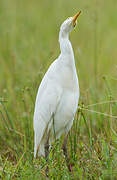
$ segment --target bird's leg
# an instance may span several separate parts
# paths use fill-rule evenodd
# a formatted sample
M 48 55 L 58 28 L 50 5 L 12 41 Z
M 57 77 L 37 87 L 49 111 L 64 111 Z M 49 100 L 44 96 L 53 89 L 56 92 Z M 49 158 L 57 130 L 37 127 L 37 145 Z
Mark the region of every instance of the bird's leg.
M 53 129 L 55 141 L 56 143 L 56 136 L 55 127 L 54 114 L 52 115 L 53 121 Z
M 68 156 L 67 145 L 68 135 L 69 135 L 68 133 L 64 140 L 62 148 L 64 153 L 67 164 L 68 168 L 70 172 L 72 171 L 72 167 L 70 163 L 70 158 Z
M 67 145 L 68 133 L 64 140 L 62 148 L 65 156 L 66 160 L 68 160 L 68 154 L 67 149 Z
M 48 133 L 47 140 L 45 144 L 45 155 L 46 161 L 48 164 L 49 151 L 49 137 L 50 133 Z M 46 175 L 48 178 L 49 174 L 49 169 L 47 164 L 46 171 Z

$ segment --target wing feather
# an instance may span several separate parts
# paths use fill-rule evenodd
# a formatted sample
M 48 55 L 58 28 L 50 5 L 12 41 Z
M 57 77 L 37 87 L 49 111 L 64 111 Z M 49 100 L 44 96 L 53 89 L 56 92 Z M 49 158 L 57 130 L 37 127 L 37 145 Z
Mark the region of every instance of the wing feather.
M 36 156 L 37 150 L 40 145 L 41 148 L 41 142 L 45 133 L 45 131 L 48 129 L 48 125 L 51 120 L 53 114 L 55 113 L 60 100 L 61 94 L 61 87 L 59 87 L 58 83 L 52 79 L 50 79 L 50 75 L 49 77 L 47 73 L 46 73 L 41 83 L 37 94 L 35 107 L 34 118 L 34 123 L 35 141 L 35 145 L 34 156 Z M 39 150 L 42 151 L 41 154 L 45 153 L 43 151 L 45 150 Z

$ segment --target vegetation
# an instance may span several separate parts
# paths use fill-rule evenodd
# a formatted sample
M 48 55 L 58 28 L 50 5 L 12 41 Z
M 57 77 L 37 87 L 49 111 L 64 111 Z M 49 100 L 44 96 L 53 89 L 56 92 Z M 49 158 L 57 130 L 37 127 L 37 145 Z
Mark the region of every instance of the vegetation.
M 70 1 L 64 0 L 57 1 L 53 0 L 49 1 L 13 0 L 1 0 L 0 3 L 0 175 L 1 179 L 45 179 L 45 171 L 47 164 L 44 158 L 34 159 L 33 154 L 34 137 L 33 136 L 33 115 L 35 99 L 38 87 L 44 74 L 52 62 L 60 54 L 58 39 L 59 28 L 61 24 L 67 17 L 75 14 L 78 10 L 82 10 L 82 14 L 78 21 L 78 25 L 71 35 L 71 39 L 74 50 L 80 85 L 80 97 L 79 108 L 72 128 L 70 132 L 68 147 L 71 163 L 74 164 L 72 174 L 68 170 L 63 153 L 61 148 L 63 137 L 54 143 L 50 153 L 48 165 L 50 170 L 49 179 L 97 179 L 101 180 L 108 179 L 117 179 L 117 63 L 116 59 L 117 55 L 116 45 L 117 41 L 117 15 L 116 10 L 117 4 L 116 0 L 89 1 L 75 0 Z

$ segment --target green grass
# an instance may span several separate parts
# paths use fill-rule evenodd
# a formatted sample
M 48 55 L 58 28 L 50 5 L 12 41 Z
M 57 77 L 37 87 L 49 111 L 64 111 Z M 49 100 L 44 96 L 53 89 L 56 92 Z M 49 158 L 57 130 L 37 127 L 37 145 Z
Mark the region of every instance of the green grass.
M 109 1 L 110 0 L 94 1 L 89 0 L 87 1 L 75 0 L 69 1 L 65 0 L 53 1 L 24 0 L 17 1 L 1 0 L 0 3 L 0 175 L 1 179 L 45 179 L 45 171 L 47 164 L 44 158 L 36 159 L 33 158 L 34 137 L 33 132 L 33 115 L 35 99 L 38 87 L 44 74 L 52 62 L 60 54 L 58 39 L 59 28 L 61 24 L 67 17 L 75 14 L 78 10 L 82 10 L 82 14 L 79 19 L 78 24 L 74 32 L 72 32 L 70 37 L 74 50 L 80 85 L 80 105 L 79 112 L 76 113 L 75 121 L 70 133 L 68 144 L 68 148 L 72 163 L 74 164 L 72 173 L 69 173 L 61 147 L 64 136 L 59 141 L 55 142 L 51 150 L 48 164 L 50 171 L 49 175 L 50 179 L 97 179 L 102 180 L 109 179 L 117 179 L 117 52 L 116 48 L 117 38 L 117 15 L 116 11 L 117 3 L 115 0 Z

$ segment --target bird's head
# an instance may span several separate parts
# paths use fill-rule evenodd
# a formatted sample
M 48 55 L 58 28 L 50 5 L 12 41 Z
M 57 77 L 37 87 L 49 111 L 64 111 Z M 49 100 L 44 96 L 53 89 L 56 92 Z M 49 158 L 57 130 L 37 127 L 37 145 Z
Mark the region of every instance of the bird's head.
M 60 32 L 63 34 L 60 34 L 64 36 L 65 34 L 69 34 L 75 27 L 77 23 L 77 19 L 79 16 L 81 12 L 82 11 L 78 12 L 75 16 L 67 18 L 63 23 L 60 28 Z

